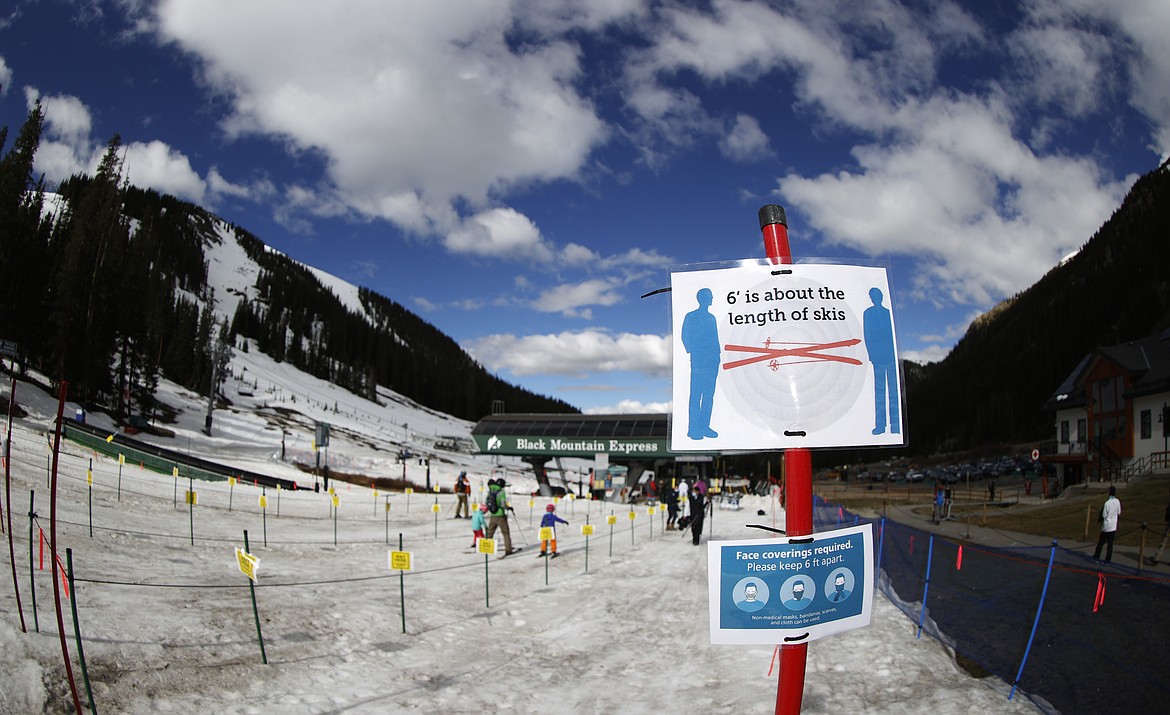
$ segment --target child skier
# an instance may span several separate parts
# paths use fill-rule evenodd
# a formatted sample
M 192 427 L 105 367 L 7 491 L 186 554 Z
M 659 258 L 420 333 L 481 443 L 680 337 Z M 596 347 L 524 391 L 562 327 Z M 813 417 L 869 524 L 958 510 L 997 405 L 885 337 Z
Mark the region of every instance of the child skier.
M 568 524 L 569 522 L 558 517 L 555 512 L 555 505 L 550 503 L 546 507 L 546 512 L 542 519 L 540 524 L 541 528 L 553 528 L 553 537 L 550 544 L 549 540 L 542 540 L 541 545 L 541 550 L 539 556 L 544 556 L 549 552 L 552 559 L 558 556 L 555 528 L 557 523 Z M 551 553 L 549 548 L 551 545 Z
M 485 504 L 480 504 L 478 509 L 475 510 L 471 518 L 471 526 L 473 530 L 473 540 L 471 546 L 474 550 L 477 540 L 484 537 L 486 524 L 486 514 L 489 507 Z

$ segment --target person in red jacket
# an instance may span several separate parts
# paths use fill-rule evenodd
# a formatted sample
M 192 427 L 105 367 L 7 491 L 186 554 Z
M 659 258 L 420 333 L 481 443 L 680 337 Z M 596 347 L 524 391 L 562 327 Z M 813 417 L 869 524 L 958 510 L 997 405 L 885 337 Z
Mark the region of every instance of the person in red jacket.
M 461 472 L 456 482 L 454 490 L 457 497 L 457 504 L 455 518 L 470 518 L 469 504 L 470 484 L 466 472 Z

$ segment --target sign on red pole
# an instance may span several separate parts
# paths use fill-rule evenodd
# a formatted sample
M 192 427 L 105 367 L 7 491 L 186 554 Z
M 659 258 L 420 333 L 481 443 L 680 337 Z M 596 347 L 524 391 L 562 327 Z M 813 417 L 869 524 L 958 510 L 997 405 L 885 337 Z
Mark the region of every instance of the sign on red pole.
M 786 483 L 785 540 L 759 540 L 777 547 L 757 550 L 747 544 L 708 543 L 709 558 L 720 567 L 711 577 L 713 642 L 782 642 L 776 714 L 797 715 L 801 709 L 808 639 L 869 623 L 868 598 L 836 603 L 822 602 L 829 589 L 872 589 L 867 546 L 858 546 L 852 534 L 840 549 L 855 555 L 848 564 L 825 563 L 823 535 L 813 538 L 811 447 L 904 446 L 903 385 L 888 282 L 884 268 L 812 262 L 793 264 L 783 207 L 768 204 L 758 212 L 767 260 L 748 260 L 689 267 L 671 273 L 674 359 L 672 452 L 784 449 Z M 819 604 L 814 619 L 789 605 Z M 808 569 L 796 570 L 795 554 L 809 552 Z M 821 601 L 811 595 L 820 589 Z

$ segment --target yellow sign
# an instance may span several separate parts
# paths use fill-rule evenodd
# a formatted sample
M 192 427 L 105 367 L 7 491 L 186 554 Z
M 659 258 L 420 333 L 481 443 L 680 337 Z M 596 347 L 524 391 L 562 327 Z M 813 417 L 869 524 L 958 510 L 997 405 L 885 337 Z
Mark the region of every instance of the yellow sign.
M 278 483 L 276 486 L 276 490 L 279 492 L 282 491 L 282 487 L 281 484 Z
M 185 493 L 185 503 L 192 506 L 197 505 L 197 492 L 188 489 Z
M 581 527 L 581 531 L 582 535 L 586 536 L 590 536 L 594 534 L 595 528 L 593 524 L 583 524 Z
M 112 443 L 115 437 L 115 433 L 111 433 L 106 439 L 107 443 Z
M 332 504 L 335 508 L 339 506 L 339 496 L 335 494 L 332 497 Z
M 234 486 L 237 482 L 237 478 L 233 476 L 229 476 L 228 481 L 230 486 Z
M 412 570 L 412 552 L 398 551 L 391 551 L 389 555 L 389 565 L 392 570 L 407 571 Z
M 409 495 L 413 493 L 413 489 L 412 487 L 408 487 L 406 488 L 405 489 L 405 493 Z
M 92 487 L 93 481 L 93 475 L 92 470 L 87 470 L 87 484 Z
M 333 486 L 329 487 L 328 492 L 331 496 L 336 495 L 336 494 L 335 490 Z
M 553 503 L 555 504 L 559 504 L 560 498 L 556 496 L 554 496 L 553 499 Z
M 433 491 L 436 493 L 441 493 L 441 490 L 439 484 L 438 485 L 437 483 L 433 485 Z
M 654 507 L 648 507 L 647 510 L 647 514 L 650 516 L 654 516 L 658 510 Z
M 494 539 L 480 538 L 476 540 L 477 548 L 477 552 L 483 554 L 494 554 L 496 551 L 496 542 Z
M 172 473 L 174 478 L 178 478 L 179 474 L 179 468 L 175 465 L 172 470 Z
M 566 496 L 566 497 L 570 502 L 574 500 L 576 498 L 575 495 L 571 492 L 569 492 Z
M 433 513 L 434 513 L 438 514 L 441 510 L 440 506 L 438 503 L 434 503 L 436 504 L 433 504 L 431 509 Z
M 540 527 L 538 531 L 538 536 L 539 540 L 544 541 L 548 541 L 554 539 L 554 531 L 553 527 Z
M 379 495 L 377 490 L 375 488 L 373 491 L 373 499 L 376 501 Z
M 121 453 L 119 453 L 119 464 L 120 466 L 125 464 L 125 455 Z
M 235 550 L 240 571 L 252 581 L 256 581 L 256 573 L 259 563 L 259 558 L 242 550 L 237 546 Z
M 388 513 L 391 511 L 391 504 L 387 501 L 385 504 L 385 512 Z
M 266 495 L 259 495 L 259 505 L 261 509 L 266 509 L 268 505 L 268 501 Z
M 635 520 L 637 515 L 635 511 L 632 510 L 628 512 L 629 518 L 631 521 Z
M 528 500 L 528 505 L 530 508 L 534 507 L 534 503 L 535 503 L 533 499 L 529 499 L 531 500 Z
M 617 518 L 616 516 L 611 514 L 612 515 L 607 516 L 607 524 L 612 526 L 616 524 L 617 522 Z

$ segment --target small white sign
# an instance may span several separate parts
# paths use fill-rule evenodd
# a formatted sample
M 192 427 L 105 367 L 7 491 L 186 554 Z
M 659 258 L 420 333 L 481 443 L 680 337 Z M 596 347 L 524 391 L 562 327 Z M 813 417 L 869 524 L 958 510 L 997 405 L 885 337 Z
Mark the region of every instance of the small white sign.
M 838 447 L 898 446 L 904 444 L 903 381 L 885 268 L 814 263 L 782 265 L 754 259 L 729 263 L 699 266 L 671 274 L 674 364 L 671 451 L 698 451 Z

